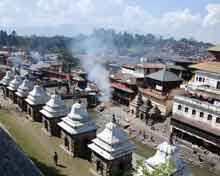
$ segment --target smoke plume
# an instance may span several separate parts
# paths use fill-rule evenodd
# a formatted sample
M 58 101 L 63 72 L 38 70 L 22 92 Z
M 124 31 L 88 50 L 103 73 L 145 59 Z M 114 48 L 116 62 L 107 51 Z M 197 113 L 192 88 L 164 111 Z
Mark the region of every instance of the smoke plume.
M 109 79 L 109 73 L 105 67 L 104 64 L 103 56 L 107 53 L 109 48 L 108 44 L 93 36 L 93 37 L 88 38 L 80 44 L 80 46 L 85 52 L 87 54 L 80 58 L 81 65 L 88 75 L 88 80 L 95 83 L 101 92 L 100 101 L 103 102 L 109 101 L 111 97 L 111 91 Z

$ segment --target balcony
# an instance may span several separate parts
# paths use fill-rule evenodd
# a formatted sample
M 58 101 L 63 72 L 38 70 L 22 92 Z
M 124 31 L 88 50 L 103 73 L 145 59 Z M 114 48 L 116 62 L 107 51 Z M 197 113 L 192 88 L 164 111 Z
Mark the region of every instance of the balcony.
M 212 112 L 215 114 L 220 115 L 220 108 L 217 106 L 216 106 L 213 104 L 203 101 L 198 100 L 198 99 L 186 97 L 184 96 L 175 96 L 174 99 L 174 101 L 179 102 L 183 104 L 187 104 L 189 106 L 198 107 L 196 108 L 201 109 Z

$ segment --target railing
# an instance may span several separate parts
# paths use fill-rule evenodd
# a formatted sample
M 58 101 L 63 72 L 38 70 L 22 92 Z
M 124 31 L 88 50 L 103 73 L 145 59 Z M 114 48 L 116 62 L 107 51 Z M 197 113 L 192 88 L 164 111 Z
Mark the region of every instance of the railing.
M 212 104 L 202 101 L 195 99 L 182 96 L 176 96 L 173 98 L 175 99 L 173 100 L 178 102 L 179 101 L 183 103 L 187 103 L 188 104 L 197 106 L 198 108 L 202 108 L 208 111 L 211 111 L 215 113 L 219 113 L 220 115 L 220 108 Z
M 191 127 L 187 125 L 179 123 L 174 120 L 173 121 L 172 119 L 171 124 L 174 126 L 183 130 L 191 133 L 195 135 L 205 139 L 214 143 L 215 144 L 220 145 L 220 139 L 216 138 L 218 137 L 211 136 L 211 134 L 205 134 L 208 132 L 203 131 L 205 132 L 202 132 L 198 130 L 194 129 Z

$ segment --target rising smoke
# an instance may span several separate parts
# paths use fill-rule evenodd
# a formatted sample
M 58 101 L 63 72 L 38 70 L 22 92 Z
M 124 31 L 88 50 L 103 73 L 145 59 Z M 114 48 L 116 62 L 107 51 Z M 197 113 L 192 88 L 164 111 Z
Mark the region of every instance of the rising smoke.
M 86 55 L 86 56 L 80 58 L 81 65 L 88 75 L 88 80 L 95 83 L 101 92 L 100 101 L 102 102 L 106 102 L 110 100 L 111 96 L 111 91 L 109 79 L 109 73 L 105 67 L 104 64 L 103 56 L 107 53 L 109 48 L 108 44 L 102 41 L 98 38 L 93 36 L 93 37 L 88 38 L 80 44 L 80 47 L 85 51 Z

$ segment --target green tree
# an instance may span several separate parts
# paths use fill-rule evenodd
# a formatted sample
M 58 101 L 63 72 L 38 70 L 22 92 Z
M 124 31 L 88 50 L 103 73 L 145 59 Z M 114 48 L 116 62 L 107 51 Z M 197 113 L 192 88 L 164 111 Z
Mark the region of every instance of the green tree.
M 142 172 L 142 176 L 171 176 L 171 174 L 172 174 L 174 170 L 173 168 L 174 168 L 172 163 L 170 162 L 166 162 L 168 163 L 162 164 L 160 165 L 155 168 L 154 167 L 154 171 L 150 172 L 146 166 L 145 166 L 143 161 L 141 160 L 139 161 L 137 161 L 136 167 L 132 173 L 131 175 L 134 176 L 139 175 L 137 174 L 141 171 Z

